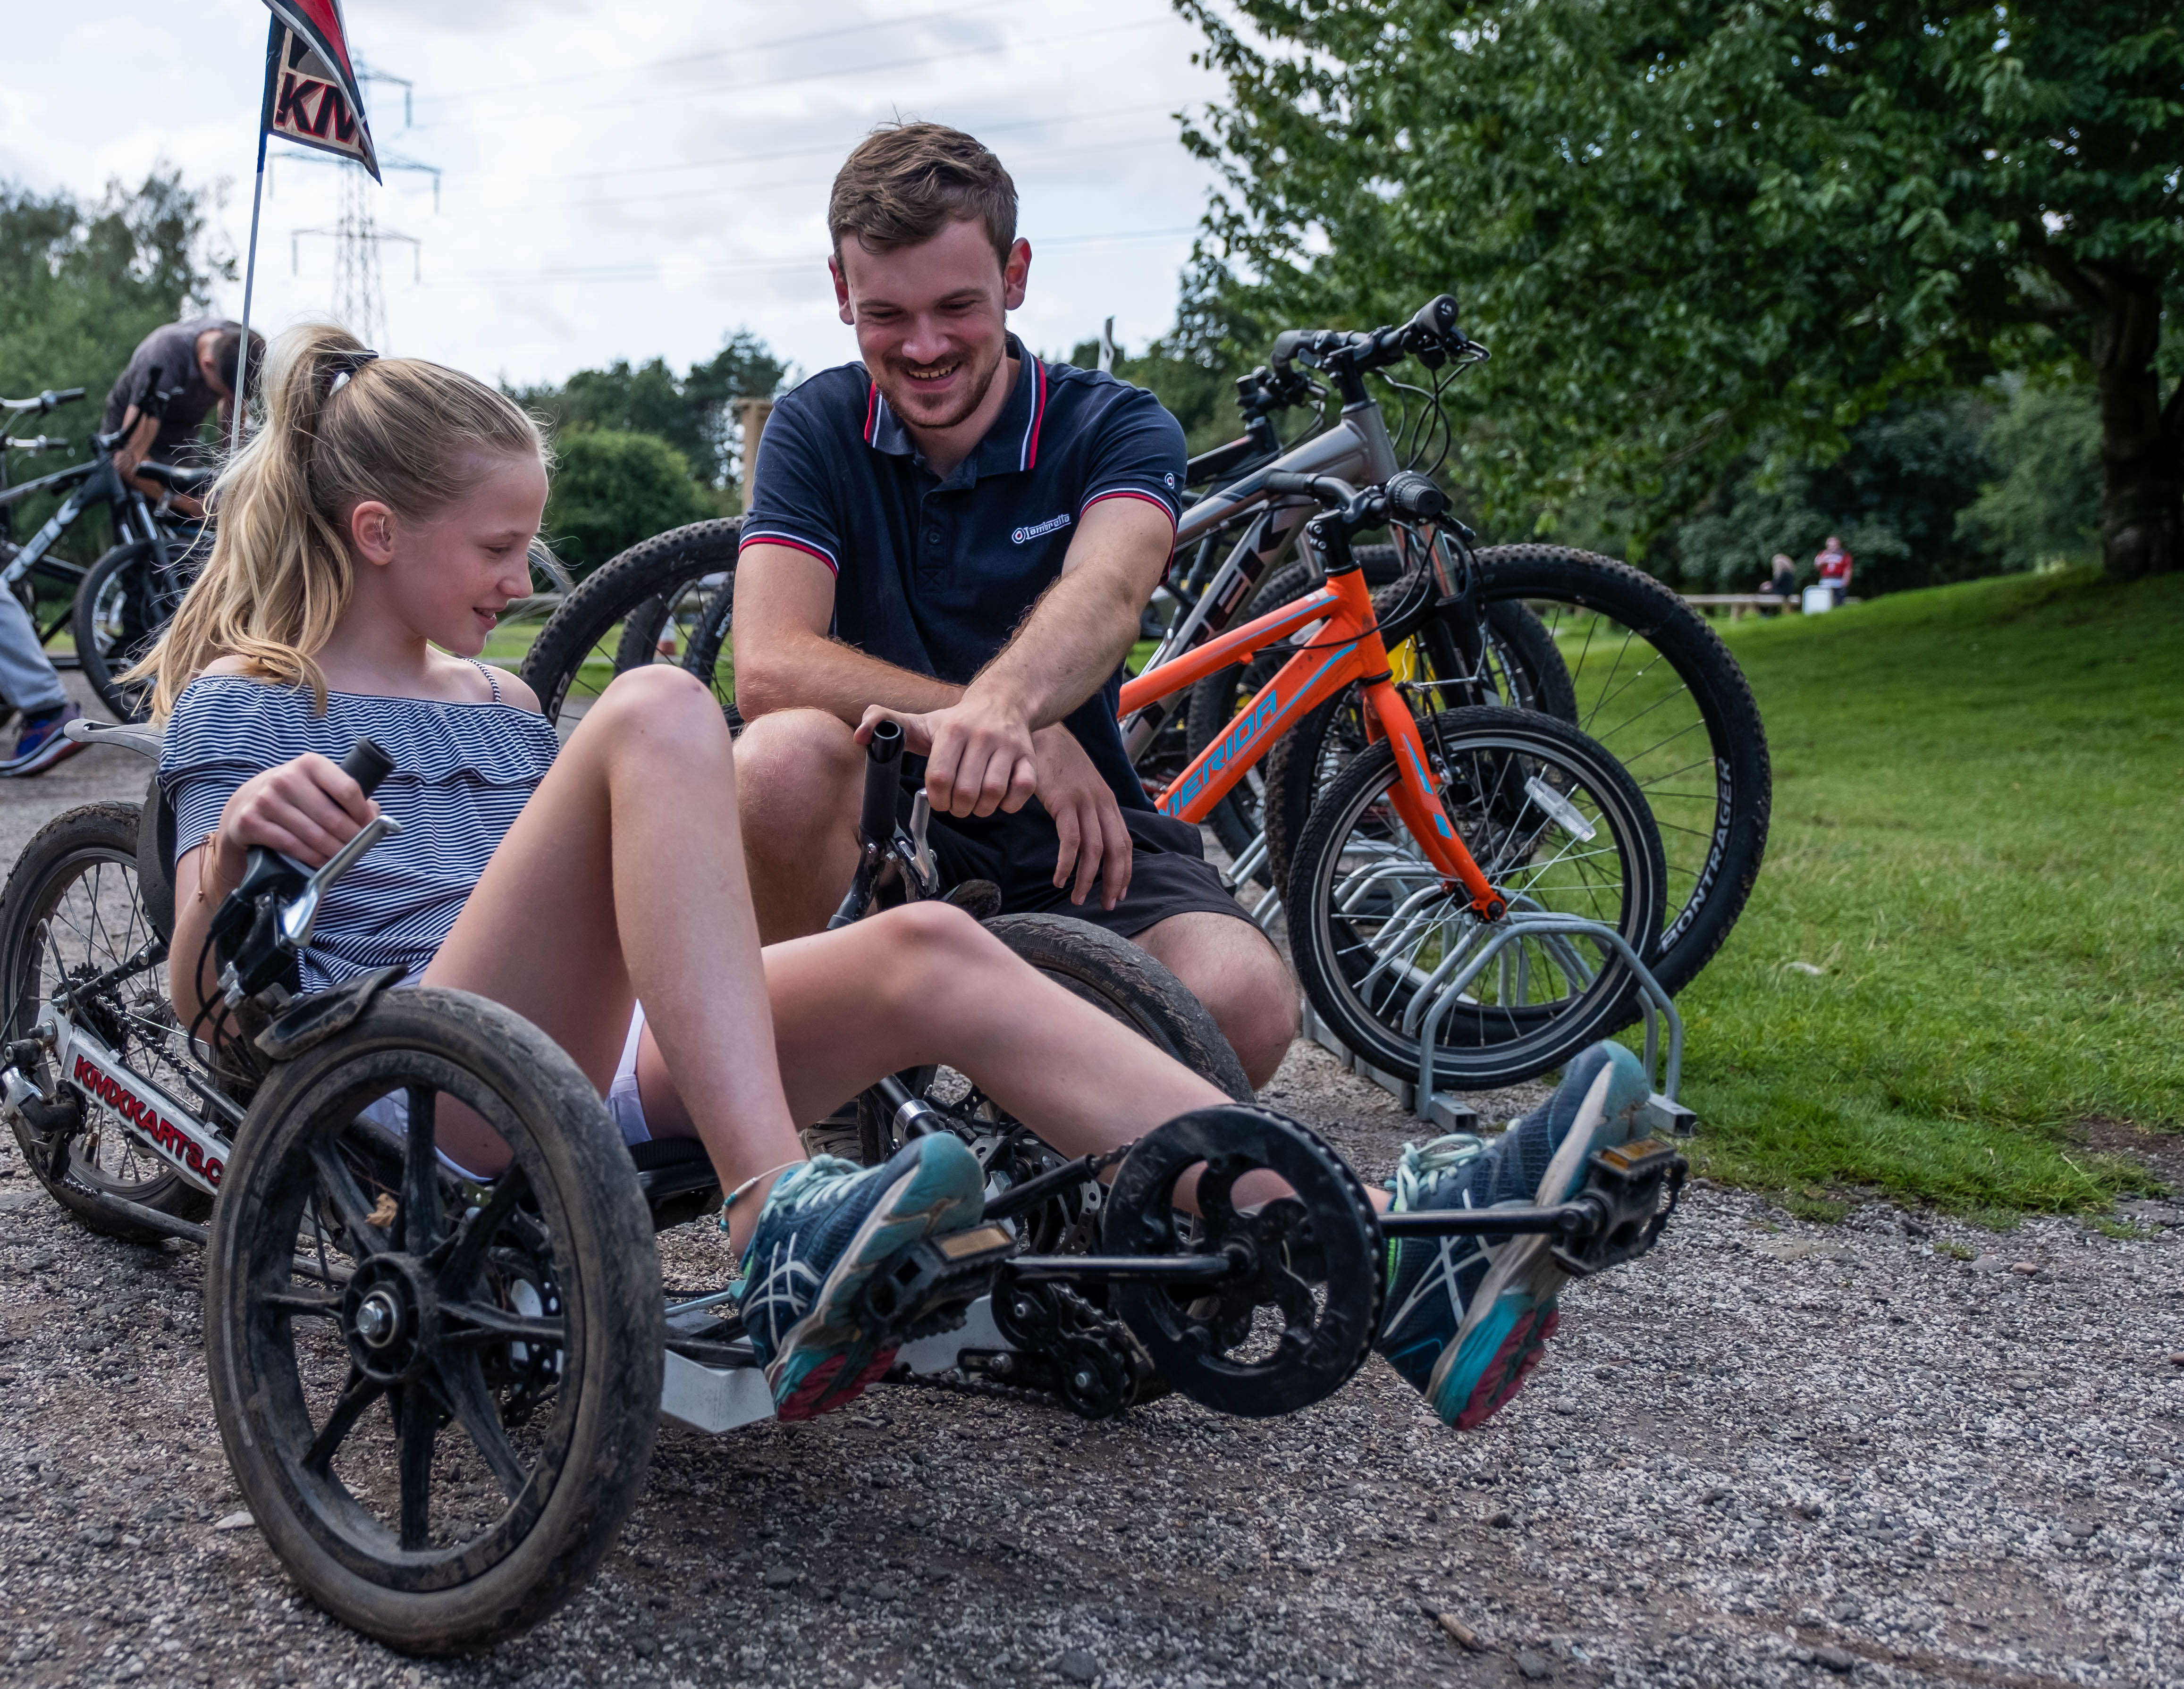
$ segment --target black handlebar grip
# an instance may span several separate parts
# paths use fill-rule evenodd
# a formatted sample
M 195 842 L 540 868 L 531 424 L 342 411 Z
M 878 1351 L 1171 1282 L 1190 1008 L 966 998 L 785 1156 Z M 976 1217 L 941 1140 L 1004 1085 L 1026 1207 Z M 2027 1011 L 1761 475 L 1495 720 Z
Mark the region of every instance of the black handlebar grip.
M 78 387 L 57 392 L 49 390 L 41 395 L 44 409 L 50 410 L 59 405 L 83 398 L 86 389 Z
M 383 748 L 366 736 L 355 741 L 340 764 L 342 770 L 357 781 L 368 798 L 394 768 L 394 763 Z
M 1273 342 L 1270 355 L 1270 363 L 1276 370 L 1285 369 L 1303 344 L 1309 337 L 1308 331 L 1294 330 L 1279 332 Z
M 1385 496 L 1392 513 L 1424 519 L 1435 519 L 1446 512 L 1449 502 L 1445 493 L 1424 475 L 1410 471 L 1399 471 L 1385 483 Z
M 1270 470 L 1265 475 L 1262 485 L 1271 493 L 1318 497 L 1318 490 L 1314 477 L 1289 471 Z
M 885 719 L 876 725 L 870 742 L 860 824 L 860 842 L 874 848 L 883 848 L 892 841 L 897 818 L 904 736 L 900 724 Z
M 1412 318 L 1411 326 L 1457 346 L 1463 344 L 1463 337 L 1457 325 L 1458 310 L 1457 302 L 1452 295 L 1445 293 L 1427 303 Z

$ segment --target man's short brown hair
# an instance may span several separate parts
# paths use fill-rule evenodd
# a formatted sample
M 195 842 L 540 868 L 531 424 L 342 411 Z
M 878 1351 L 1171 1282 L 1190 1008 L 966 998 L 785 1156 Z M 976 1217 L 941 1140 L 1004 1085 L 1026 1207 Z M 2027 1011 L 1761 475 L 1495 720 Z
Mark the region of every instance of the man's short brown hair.
M 855 148 L 836 177 L 830 197 L 827 221 L 838 261 L 844 236 L 854 234 L 868 250 L 884 251 L 928 241 L 954 220 L 980 220 L 1004 266 L 1016 237 L 1017 195 L 1012 180 L 994 155 L 968 134 L 939 124 L 919 122 L 884 125 Z

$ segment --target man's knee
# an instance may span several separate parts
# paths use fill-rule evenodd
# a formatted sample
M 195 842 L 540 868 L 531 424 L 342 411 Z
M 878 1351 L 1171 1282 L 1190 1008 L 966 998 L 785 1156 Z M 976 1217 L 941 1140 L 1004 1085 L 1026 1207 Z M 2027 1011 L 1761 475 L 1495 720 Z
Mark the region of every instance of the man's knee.
M 827 824 L 853 801 L 863 757 L 850 728 L 838 719 L 818 709 L 800 708 L 772 713 L 746 725 L 737 744 L 738 781 L 748 821 L 762 816 L 773 825 Z
M 1287 967 L 1270 942 L 1247 921 L 1208 913 L 1173 917 L 1139 936 L 1139 942 L 1164 963 L 1197 996 L 1222 1029 L 1255 1086 L 1269 1080 L 1299 1031 L 1297 992 Z

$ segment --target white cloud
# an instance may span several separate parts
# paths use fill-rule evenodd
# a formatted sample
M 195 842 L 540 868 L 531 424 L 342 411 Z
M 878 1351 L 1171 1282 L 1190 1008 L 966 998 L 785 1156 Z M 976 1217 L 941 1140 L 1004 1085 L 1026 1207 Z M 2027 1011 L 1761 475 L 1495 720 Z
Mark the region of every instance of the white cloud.
M 1189 61 L 1197 37 L 1158 0 L 1054 0 L 1035 9 L 993 0 L 827 1 L 794 8 L 674 0 L 644 8 L 579 0 L 549 6 L 505 0 L 353 0 L 346 8 L 358 58 L 415 82 L 415 127 L 404 130 L 400 89 L 377 83 L 369 92 L 381 151 L 443 169 L 438 214 L 426 177 L 394 170 L 371 203 L 382 226 L 421 238 L 423 285 L 413 286 L 407 249 L 383 249 L 388 346 L 517 381 L 551 378 L 619 357 L 688 364 L 744 325 L 810 369 L 854 355 L 826 286 L 824 198 L 839 158 L 872 125 L 900 114 L 951 122 L 987 139 L 1016 176 L 1034 260 L 1031 295 L 1015 326 L 1031 345 L 1060 353 L 1114 313 L 1123 343 L 1139 346 L 1172 321 L 1177 278 L 1211 179 L 1178 143 L 1173 111 L 1210 96 L 1213 81 Z M 199 183 L 230 180 L 220 225 L 237 252 L 248 231 L 253 142 L 266 14 L 256 0 L 207 0 L 185 9 L 132 3 L 89 19 L 53 8 L 14 20 L 0 75 L 0 177 L 95 193 L 111 175 L 135 180 L 163 158 Z M 261 236 L 256 319 L 269 327 L 328 308 L 333 244 L 307 238 L 292 274 L 291 230 L 332 225 L 337 208 L 333 168 L 291 158 L 276 161 Z

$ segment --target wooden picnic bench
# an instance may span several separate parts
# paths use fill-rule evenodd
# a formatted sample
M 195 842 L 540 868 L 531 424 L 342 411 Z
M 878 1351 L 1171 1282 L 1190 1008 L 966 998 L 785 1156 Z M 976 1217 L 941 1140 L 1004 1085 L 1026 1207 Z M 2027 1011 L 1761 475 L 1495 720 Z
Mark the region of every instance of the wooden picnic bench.
M 1764 611 L 1798 610 L 1801 607 L 1799 598 L 1794 595 L 1786 598 L 1769 592 L 1683 595 L 1685 602 L 1704 611 L 1726 608 L 1732 621 L 1739 620 L 1747 610 Z

